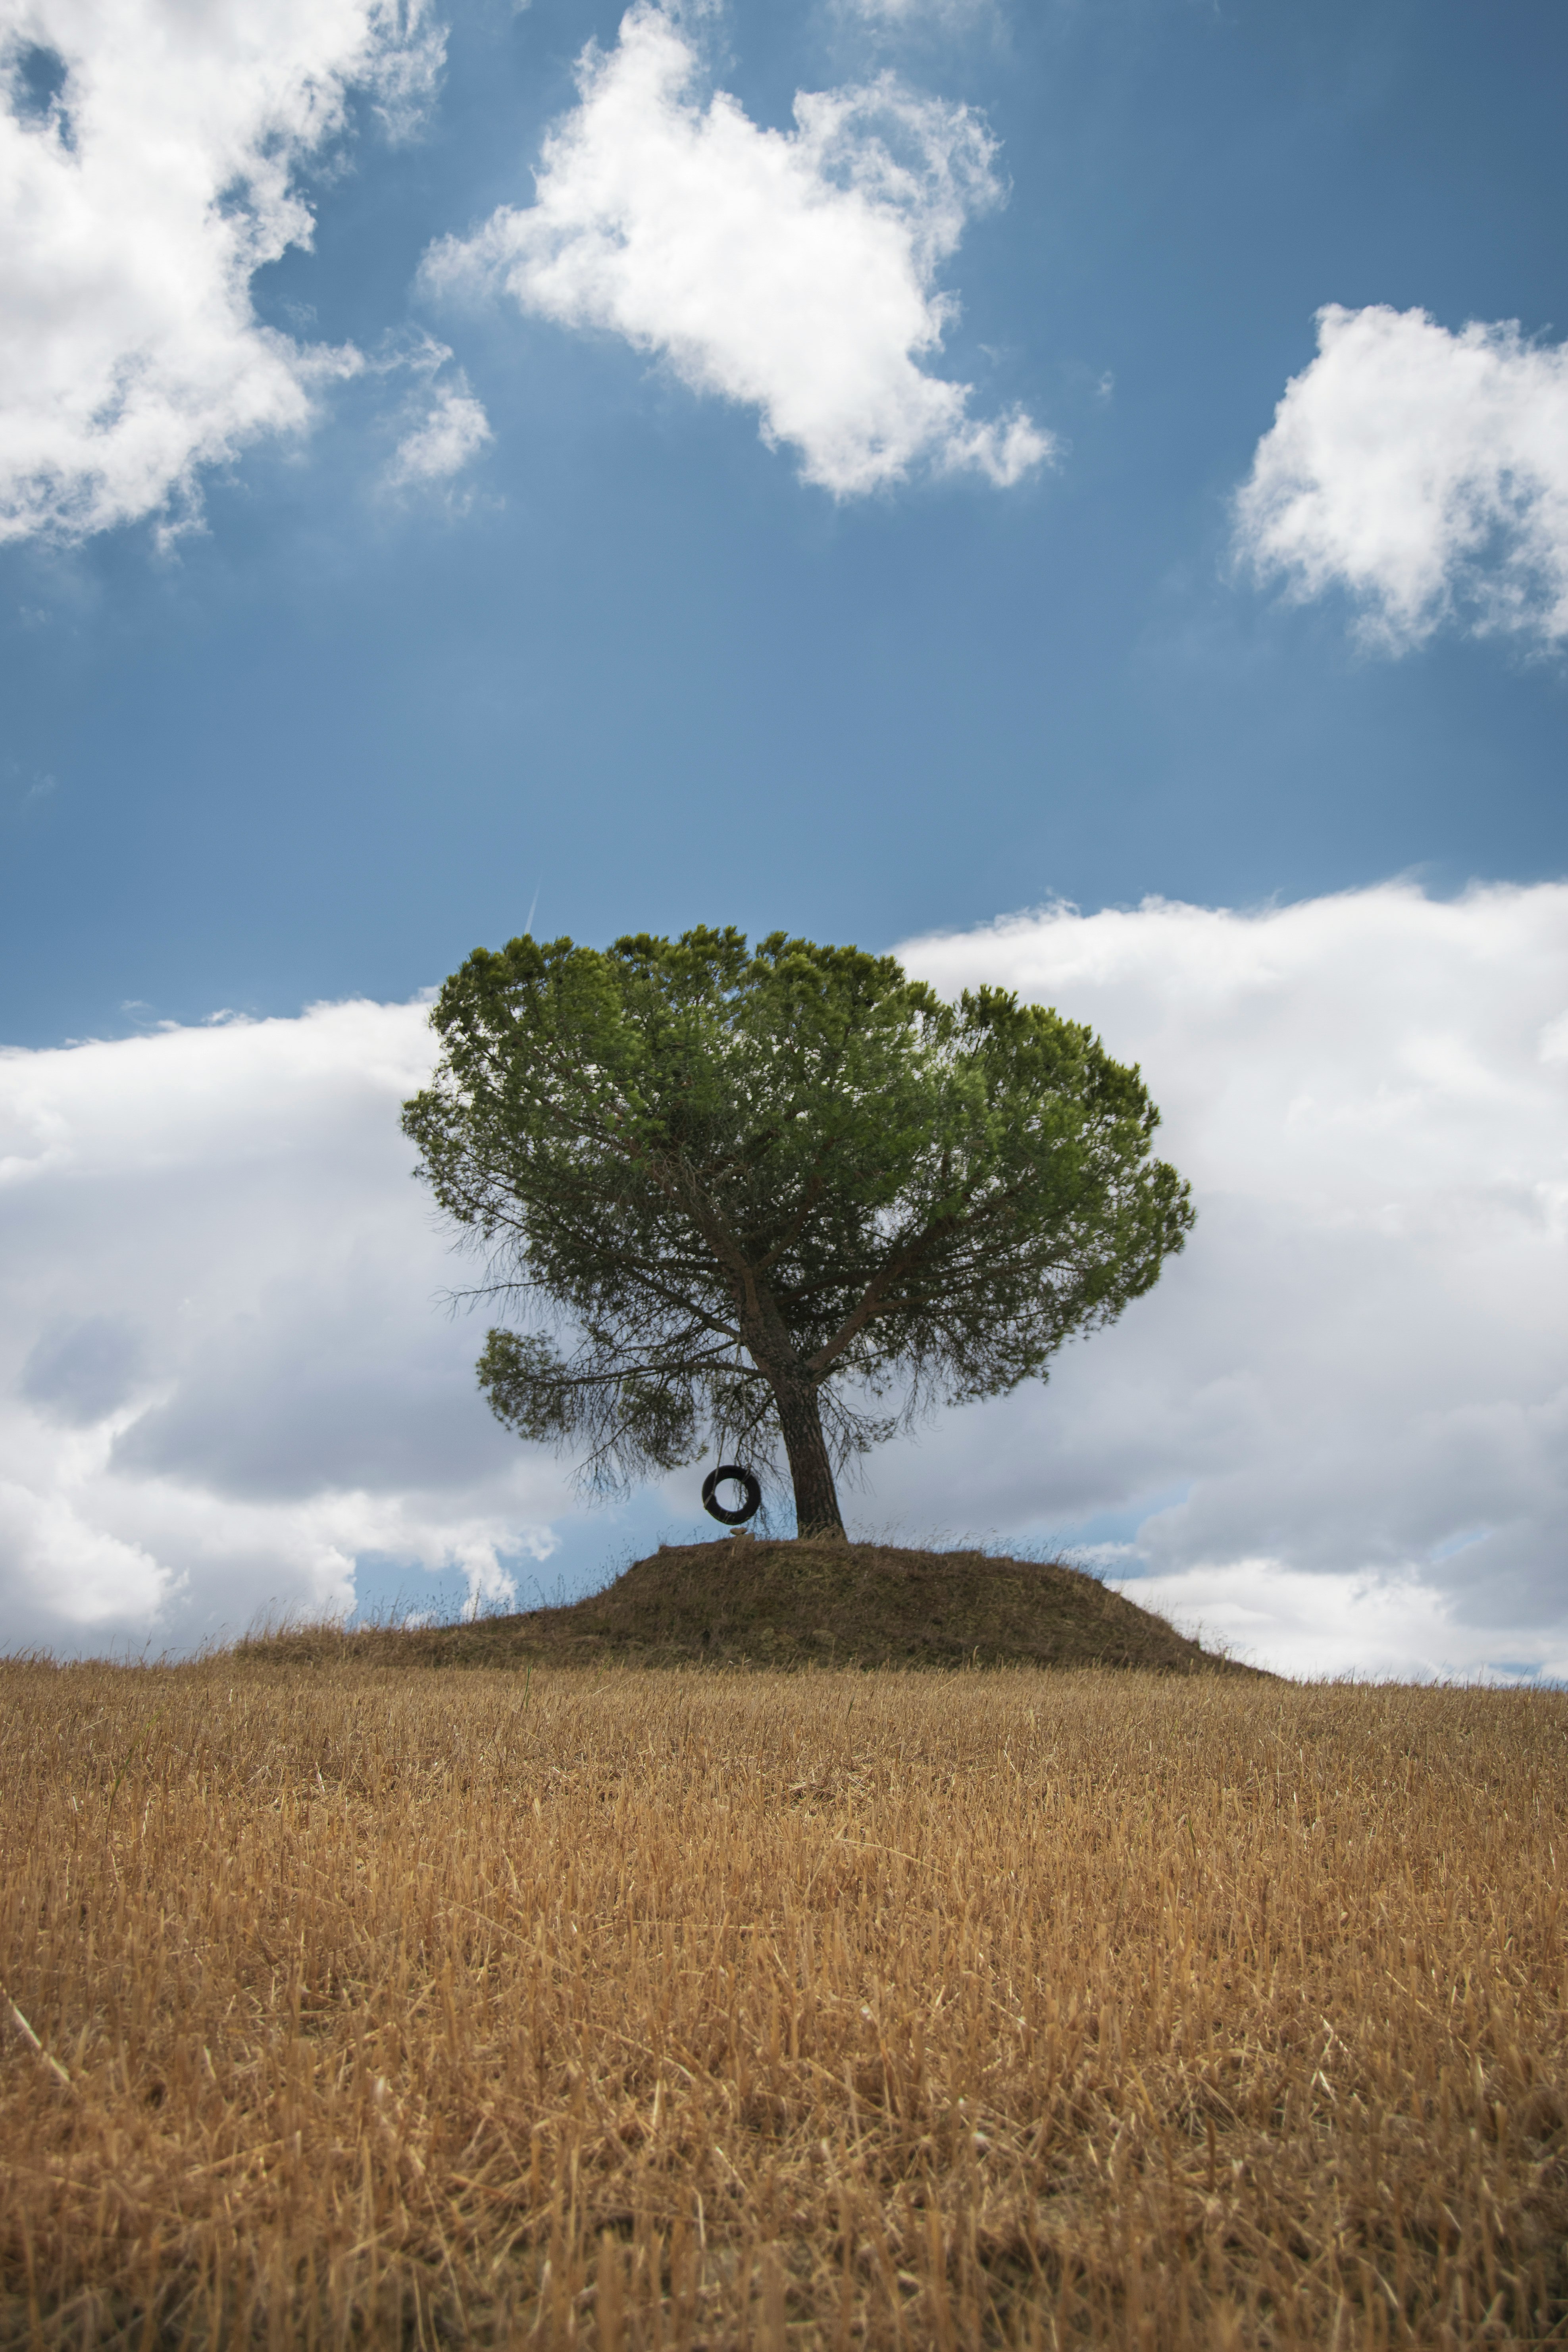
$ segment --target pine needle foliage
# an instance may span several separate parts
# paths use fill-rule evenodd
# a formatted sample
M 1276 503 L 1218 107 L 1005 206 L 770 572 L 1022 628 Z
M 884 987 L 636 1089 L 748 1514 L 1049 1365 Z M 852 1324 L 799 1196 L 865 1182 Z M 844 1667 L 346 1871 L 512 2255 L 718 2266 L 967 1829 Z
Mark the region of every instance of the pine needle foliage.
M 1115 1063 L 1088 1028 L 992 988 L 945 1003 L 889 958 L 773 934 L 754 948 L 734 928 L 621 938 L 607 950 L 520 937 L 498 953 L 478 950 L 444 986 L 431 1016 L 445 1047 L 431 1085 L 405 1107 L 404 1122 L 437 1202 L 487 1257 L 486 1296 L 514 1318 L 491 1329 L 478 1370 L 494 1412 L 521 1435 L 574 1451 L 588 1486 L 605 1490 L 697 1460 L 710 1443 L 791 1482 L 800 1532 L 842 1534 L 835 1472 L 934 1406 L 991 1397 L 1040 1377 L 1063 1342 L 1110 1322 L 1153 1282 L 1194 1221 L 1186 1184 L 1151 1149 L 1160 1117 L 1136 1069 Z

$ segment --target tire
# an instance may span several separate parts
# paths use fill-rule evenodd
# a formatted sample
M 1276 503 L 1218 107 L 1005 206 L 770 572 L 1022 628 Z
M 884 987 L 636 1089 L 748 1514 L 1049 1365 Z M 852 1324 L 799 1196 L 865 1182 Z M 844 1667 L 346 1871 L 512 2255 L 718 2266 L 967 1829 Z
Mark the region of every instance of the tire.
M 704 1509 L 713 1518 L 728 1526 L 741 1525 L 751 1519 L 761 1507 L 762 1493 L 760 1483 L 750 1468 L 733 1465 L 721 1465 L 709 1474 L 703 1484 L 701 1497 Z M 734 1481 L 743 1487 L 745 1498 L 743 1507 L 733 1510 L 726 1508 L 714 1498 L 719 1486 L 727 1481 Z

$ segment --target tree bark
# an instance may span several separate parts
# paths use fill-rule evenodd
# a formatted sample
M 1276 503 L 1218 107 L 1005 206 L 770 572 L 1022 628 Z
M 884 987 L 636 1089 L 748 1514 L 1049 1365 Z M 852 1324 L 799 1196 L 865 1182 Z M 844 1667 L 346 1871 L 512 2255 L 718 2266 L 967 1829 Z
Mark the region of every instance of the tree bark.
M 793 1378 L 773 1376 L 773 1382 L 792 1479 L 799 1536 L 847 1540 L 837 1496 L 836 1485 L 824 1435 L 816 1384 L 808 1379 Z

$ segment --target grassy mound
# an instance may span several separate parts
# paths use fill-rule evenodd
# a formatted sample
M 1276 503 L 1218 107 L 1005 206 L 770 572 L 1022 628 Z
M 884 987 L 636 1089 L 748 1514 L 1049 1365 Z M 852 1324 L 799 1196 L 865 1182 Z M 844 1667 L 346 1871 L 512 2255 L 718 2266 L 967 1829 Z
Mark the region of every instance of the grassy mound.
M 1155 1616 L 1073 1568 L 963 1550 L 950 1552 L 744 1538 L 668 1548 L 636 1562 L 602 1591 L 572 1604 L 437 1627 L 371 1626 L 350 1632 L 301 1626 L 247 1641 L 246 1653 L 302 1663 L 356 1657 L 378 1664 L 480 1665 L 584 1664 L 597 1661 L 658 1665 L 714 1663 L 776 1667 L 805 1664 L 954 1668 L 967 1664 L 1127 1667 L 1176 1674 L 1251 1672 L 1206 1652 Z

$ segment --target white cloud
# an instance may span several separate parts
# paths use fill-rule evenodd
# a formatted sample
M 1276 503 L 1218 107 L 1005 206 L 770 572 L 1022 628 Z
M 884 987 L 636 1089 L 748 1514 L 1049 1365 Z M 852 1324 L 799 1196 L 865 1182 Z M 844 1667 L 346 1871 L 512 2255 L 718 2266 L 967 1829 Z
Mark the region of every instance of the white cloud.
M 1448 904 L 1393 885 L 1252 915 L 1160 903 L 1085 918 L 1067 908 L 908 947 L 908 963 L 943 989 L 995 981 L 1090 1022 L 1119 1057 L 1138 1060 L 1165 1118 L 1161 1147 L 1194 1181 L 1200 1220 L 1185 1253 L 1114 1329 L 1061 1358 L 1048 1387 L 954 1417 L 873 1475 L 907 1519 L 1131 1539 L 1149 1577 L 1128 1589 L 1293 1670 L 1461 1671 L 1528 1665 L 1568 1675 L 1568 886 L 1486 889 Z
M 949 32 L 966 30 L 995 15 L 995 0 L 838 0 L 845 14 L 860 18 L 879 29 L 902 33 L 917 27 L 931 26 Z
M 460 370 L 454 383 L 437 388 L 430 397 L 420 423 L 401 438 L 388 476 L 395 485 L 427 484 L 448 480 L 464 467 L 493 437 L 483 405 L 472 394 Z
M 505 289 L 525 310 L 573 327 L 607 329 L 664 359 L 689 385 L 759 409 L 764 438 L 797 448 L 805 478 L 846 497 L 904 478 L 915 466 L 974 469 L 1009 485 L 1052 455 L 1052 440 L 1019 411 L 986 423 L 969 415 L 971 388 L 926 373 L 954 306 L 934 282 L 973 215 L 1001 201 L 994 141 L 972 110 L 919 97 L 889 75 L 864 88 L 798 95 L 793 131 L 761 129 L 722 91 L 702 105 L 691 95 L 700 67 L 694 47 L 666 13 L 644 0 L 625 16 L 614 50 L 587 49 L 579 68 L 580 104 L 548 136 L 531 206 L 500 206 L 471 238 L 444 240 L 427 256 L 423 277 L 434 291 L 478 282 Z
M 1238 545 L 1261 574 L 1281 576 L 1300 598 L 1342 587 L 1361 604 L 1363 635 L 1389 652 L 1407 649 L 1450 618 L 1480 632 L 1510 631 L 1556 645 L 1568 637 L 1568 345 L 1531 345 L 1511 321 L 1447 331 L 1422 310 L 1329 306 L 1319 313 L 1319 356 L 1288 387 L 1237 502 Z
M 1194 1183 L 1201 1218 L 1185 1253 L 1114 1328 L 1062 1355 L 1047 1386 L 947 1416 L 871 1459 L 869 1494 L 845 1498 L 861 1525 L 1063 1538 L 1138 1596 L 1294 1672 L 1568 1671 L 1568 885 L 1482 890 L 1448 904 L 1394 885 L 1252 915 L 1159 903 L 1087 917 L 1061 908 L 910 946 L 907 961 L 943 988 L 995 980 L 1091 1022 L 1120 1057 L 1138 1059 L 1166 1117 L 1161 1145 Z M 0 1060 L 0 1642 L 190 1641 L 266 1603 L 346 1600 L 355 1558 L 375 1553 L 502 1590 L 509 1563 L 574 1533 L 566 1469 L 492 1423 L 472 1374 L 483 1324 L 435 1303 L 469 1273 L 447 1254 L 397 1129 L 396 1108 L 431 1063 L 422 1008 L 355 1004 Z M 645 1500 L 644 1524 L 693 1517 L 699 1474 L 681 1473 Z M 584 1550 L 607 1561 L 618 1538 L 611 1520 L 587 1521 Z
M 366 24 L 364 60 L 358 76 L 372 96 L 373 107 L 388 138 L 396 145 L 415 138 L 423 128 L 437 98 L 446 62 L 447 27 L 431 10 L 430 0 L 362 0 Z
M 452 1570 L 479 1595 L 510 1592 L 509 1556 L 546 1556 L 566 1486 L 551 1460 L 525 1453 L 490 1420 L 472 1372 L 480 1336 L 468 1316 L 448 1317 L 438 1297 L 466 1278 L 437 1233 L 397 1126 L 397 1109 L 434 1059 L 424 1007 L 352 1003 L 315 1009 L 299 1020 L 224 1024 L 47 1052 L 0 1055 L 0 1643 L 184 1642 L 244 1624 L 265 1605 L 317 1607 L 350 1600 L 355 1556 L 384 1555 L 417 1570 Z
M 0 538 L 85 533 L 195 504 L 197 474 L 263 436 L 297 430 L 309 421 L 315 388 L 360 366 L 354 351 L 302 344 L 258 322 L 249 294 L 255 270 L 312 238 L 312 215 L 297 184 L 298 169 L 342 130 L 349 89 L 367 89 L 390 136 L 406 136 L 435 92 L 446 34 L 420 0 L 0 0 L 0 201 L 9 229 L 0 251 Z

